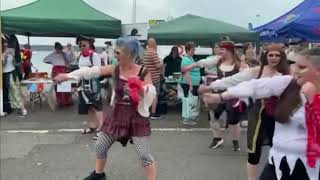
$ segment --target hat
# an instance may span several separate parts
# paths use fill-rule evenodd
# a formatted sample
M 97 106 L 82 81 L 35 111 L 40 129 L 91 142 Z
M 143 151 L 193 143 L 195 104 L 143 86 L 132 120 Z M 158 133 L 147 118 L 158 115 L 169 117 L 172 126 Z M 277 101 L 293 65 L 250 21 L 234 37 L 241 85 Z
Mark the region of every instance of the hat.
M 71 46 L 73 45 L 69 42 L 68 44 L 67 42 L 67 46 Z
M 54 48 L 57 49 L 58 49 L 62 50 L 63 48 L 64 47 L 60 44 L 62 43 L 56 42 L 55 43 Z
M 112 46 L 112 42 L 111 41 L 107 41 L 103 44 L 107 45 Z
M 78 37 L 77 35 L 76 42 L 78 44 L 80 44 L 80 41 L 88 41 L 93 44 L 95 42 L 94 38 L 88 37 L 89 36 L 80 35 Z

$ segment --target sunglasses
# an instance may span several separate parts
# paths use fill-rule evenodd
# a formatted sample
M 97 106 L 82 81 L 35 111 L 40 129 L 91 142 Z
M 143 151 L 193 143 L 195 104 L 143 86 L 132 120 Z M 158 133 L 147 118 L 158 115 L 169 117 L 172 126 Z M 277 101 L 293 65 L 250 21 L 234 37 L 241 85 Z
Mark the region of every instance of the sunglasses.
M 120 51 L 114 51 L 115 54 L 120 55 Z
M 80 45 L 80 48 L 86 48 L 88 46 L 86 45 Z
M 280 57 L 280 54 L 268 54 L 268 57 Z

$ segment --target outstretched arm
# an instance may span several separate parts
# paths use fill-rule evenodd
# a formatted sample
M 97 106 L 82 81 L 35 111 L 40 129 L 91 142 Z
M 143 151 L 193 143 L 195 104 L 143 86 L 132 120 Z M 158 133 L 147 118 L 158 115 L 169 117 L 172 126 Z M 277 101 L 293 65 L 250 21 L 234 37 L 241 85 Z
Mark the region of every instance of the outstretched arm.
M 266 98 L 274 96 L 280 96 L 292 80 L 294 78 L 291 76 L 275 76 L 271 78 L 267 78 L 255 79 L 245 82 L 239 84 L 235 86 L 228 89 L 228 90 L 221 94 L 205 94 L 204 99 L 204 100 L 208 104 L 215 103 L 219 103 L 224 100 L 227 100 L 239 98 L 248 98 L 259 99 Z
M 247 81 L 248 81 L 257 77 L 257 74 L 255 68 L 248 68 L 232 76 L 227 77 L 217 80 L 213 82 L 208 86 L 202 86 L 199 88 L 199 92 L 200 94 L 215 91 L 222 90 L 226 90 L 227 88 L 235 86 L 242 82 Z
M 57 75 L 54 79 L 54 81 L 59 83 L 60 82 L 67 81 L 65 80 L 72 79 L 79 80 L 83 78 L 89 79 L 92 78 L 96 78 L 100 76 L 103 76 L 112 75 L 114 67 L 113 65 L 106 65 L 108 66 L 97 67 L 99 66 L 88 67 L 84 67 L 70 73 L 65 74 L 61 74 Z
M 186 66 L 181 69 L 183 73 L 184 72 L 189 71 L 195 68 L 211 68 L 215 66 L 218 62 L 220 58 L 220 56 L 211 56 L 205 59 L 200 60 L 193 64 Z

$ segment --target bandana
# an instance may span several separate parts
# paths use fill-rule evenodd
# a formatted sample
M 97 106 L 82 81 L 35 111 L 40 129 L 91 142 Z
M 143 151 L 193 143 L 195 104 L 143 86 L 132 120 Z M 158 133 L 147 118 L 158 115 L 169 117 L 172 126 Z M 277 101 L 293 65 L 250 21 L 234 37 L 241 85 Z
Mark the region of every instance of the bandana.
M 87 48 L 83 50 L 80 55 L 85 56 L 83 57 L 87 57 L 91 55 L 91 53 L 92 55 L 94 51 L 92 49 L 88 48 Z
M 220 49 L 221 48 L 224 48 L 228 50 L 234 50 L 235 46 L 233 43 L 228 43 L 230 42 L 225 43 L 223 42 L 219 44 Z

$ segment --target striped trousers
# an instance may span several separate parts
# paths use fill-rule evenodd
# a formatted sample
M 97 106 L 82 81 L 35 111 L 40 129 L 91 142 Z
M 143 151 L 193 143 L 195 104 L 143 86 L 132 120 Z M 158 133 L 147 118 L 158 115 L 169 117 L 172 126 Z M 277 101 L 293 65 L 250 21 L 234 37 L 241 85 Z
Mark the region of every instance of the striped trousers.
M 150 153 L 148 139 L 148 137 L 132 137 L 132 140 L 136 150 L 136 152 L 141 163 L 143 167 L 146 167 L 152 165 L 154 161 L 154 159 Z M 116 140 L 112 135 L 109 135 L 102 132 L 101 131 L 98 135 L 98 138 L 96 144 L 96 155 L 98 159 L 106 159 L 108 151 L 112 145 Z

